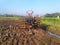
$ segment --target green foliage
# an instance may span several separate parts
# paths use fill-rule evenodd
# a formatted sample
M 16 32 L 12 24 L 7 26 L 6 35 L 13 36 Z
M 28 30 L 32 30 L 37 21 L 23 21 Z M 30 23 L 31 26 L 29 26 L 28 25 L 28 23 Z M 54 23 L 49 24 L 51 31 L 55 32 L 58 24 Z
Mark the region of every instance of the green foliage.
M 48 25 L 47 28 L 47 30 L 54 33 L 55 34 L 56 34 L 60 35 L 60 17 L 59 19 L 57 18 L 41 18 L 42 25 L 43 24 Z
M 0 17 L 21 17 L 18 15 L 7 14 L 1 15 L 0 13 Z
M 58 29 L 60 29 L 60 17 L 59 19 L 57 18 L 42 18 L 41 21 L 42 23 L 47 25 L 51 25 L 57 28 Z

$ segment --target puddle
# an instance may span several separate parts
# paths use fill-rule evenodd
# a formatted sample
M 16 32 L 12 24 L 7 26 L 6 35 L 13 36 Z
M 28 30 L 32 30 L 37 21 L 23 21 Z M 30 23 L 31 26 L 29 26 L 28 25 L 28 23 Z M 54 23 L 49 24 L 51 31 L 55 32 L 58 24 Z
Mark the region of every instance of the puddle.
M 60 35 L 55 34 L 51 32 L 48 32 L 48 34 L 55 37 L 60 38 Z

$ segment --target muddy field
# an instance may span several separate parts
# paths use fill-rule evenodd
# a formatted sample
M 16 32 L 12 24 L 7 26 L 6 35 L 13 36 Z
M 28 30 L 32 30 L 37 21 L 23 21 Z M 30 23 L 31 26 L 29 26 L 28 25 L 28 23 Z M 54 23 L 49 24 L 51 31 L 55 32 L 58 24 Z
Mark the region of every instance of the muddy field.
M 52 36 L 48 35 L 47 31 L 42 30 L 44 29 L 39 28 L 35 29 L 31 29 L 25 28 L 26 26 L 24 21 L 26 20 L 22 19 L 19 19 L 21 20 L 0 20 L 0 45 L 60 45 L 60 39 L 57 38 Z M 28 27 L 28 26 L 27 25 L 27 27 Z

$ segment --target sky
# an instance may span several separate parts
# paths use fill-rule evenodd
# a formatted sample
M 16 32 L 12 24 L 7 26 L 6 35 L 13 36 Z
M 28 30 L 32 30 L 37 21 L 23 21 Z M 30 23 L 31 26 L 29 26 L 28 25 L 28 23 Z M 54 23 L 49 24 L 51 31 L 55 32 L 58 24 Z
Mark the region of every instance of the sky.
M 5 13 L 10 14 L 19 14 L 26 15 L 26 11 L 31 10 L 35 11 L 34 12 L 34 14 L 40 14 L 53 13 L 60 12 L 60 0 L 0 0 L 0 13 L 3 14 L 7 14 Z

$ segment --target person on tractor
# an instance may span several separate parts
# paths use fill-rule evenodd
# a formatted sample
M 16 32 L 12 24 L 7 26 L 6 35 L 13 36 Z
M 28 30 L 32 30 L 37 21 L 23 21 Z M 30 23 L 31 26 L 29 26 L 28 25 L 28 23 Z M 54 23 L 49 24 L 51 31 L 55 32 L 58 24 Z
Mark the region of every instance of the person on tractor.
M 37 29 L 38 28 L 38 24 L 35 18 L 35 17 L 32 16 L 32 13 L 34 12 L 28 12 L 28 15 L 26 19 L 27 24 L 31 25 L 30 26 L 30 30 L 32 28 Z
M 26 18 L 26 22 L 29 26 L 27 27 L 31 28 L 32 28 L 32 27 L 34 20 L 34 19 L 32 15 L 33 12 L 29 11 L 27 12 L 28 14 Z

